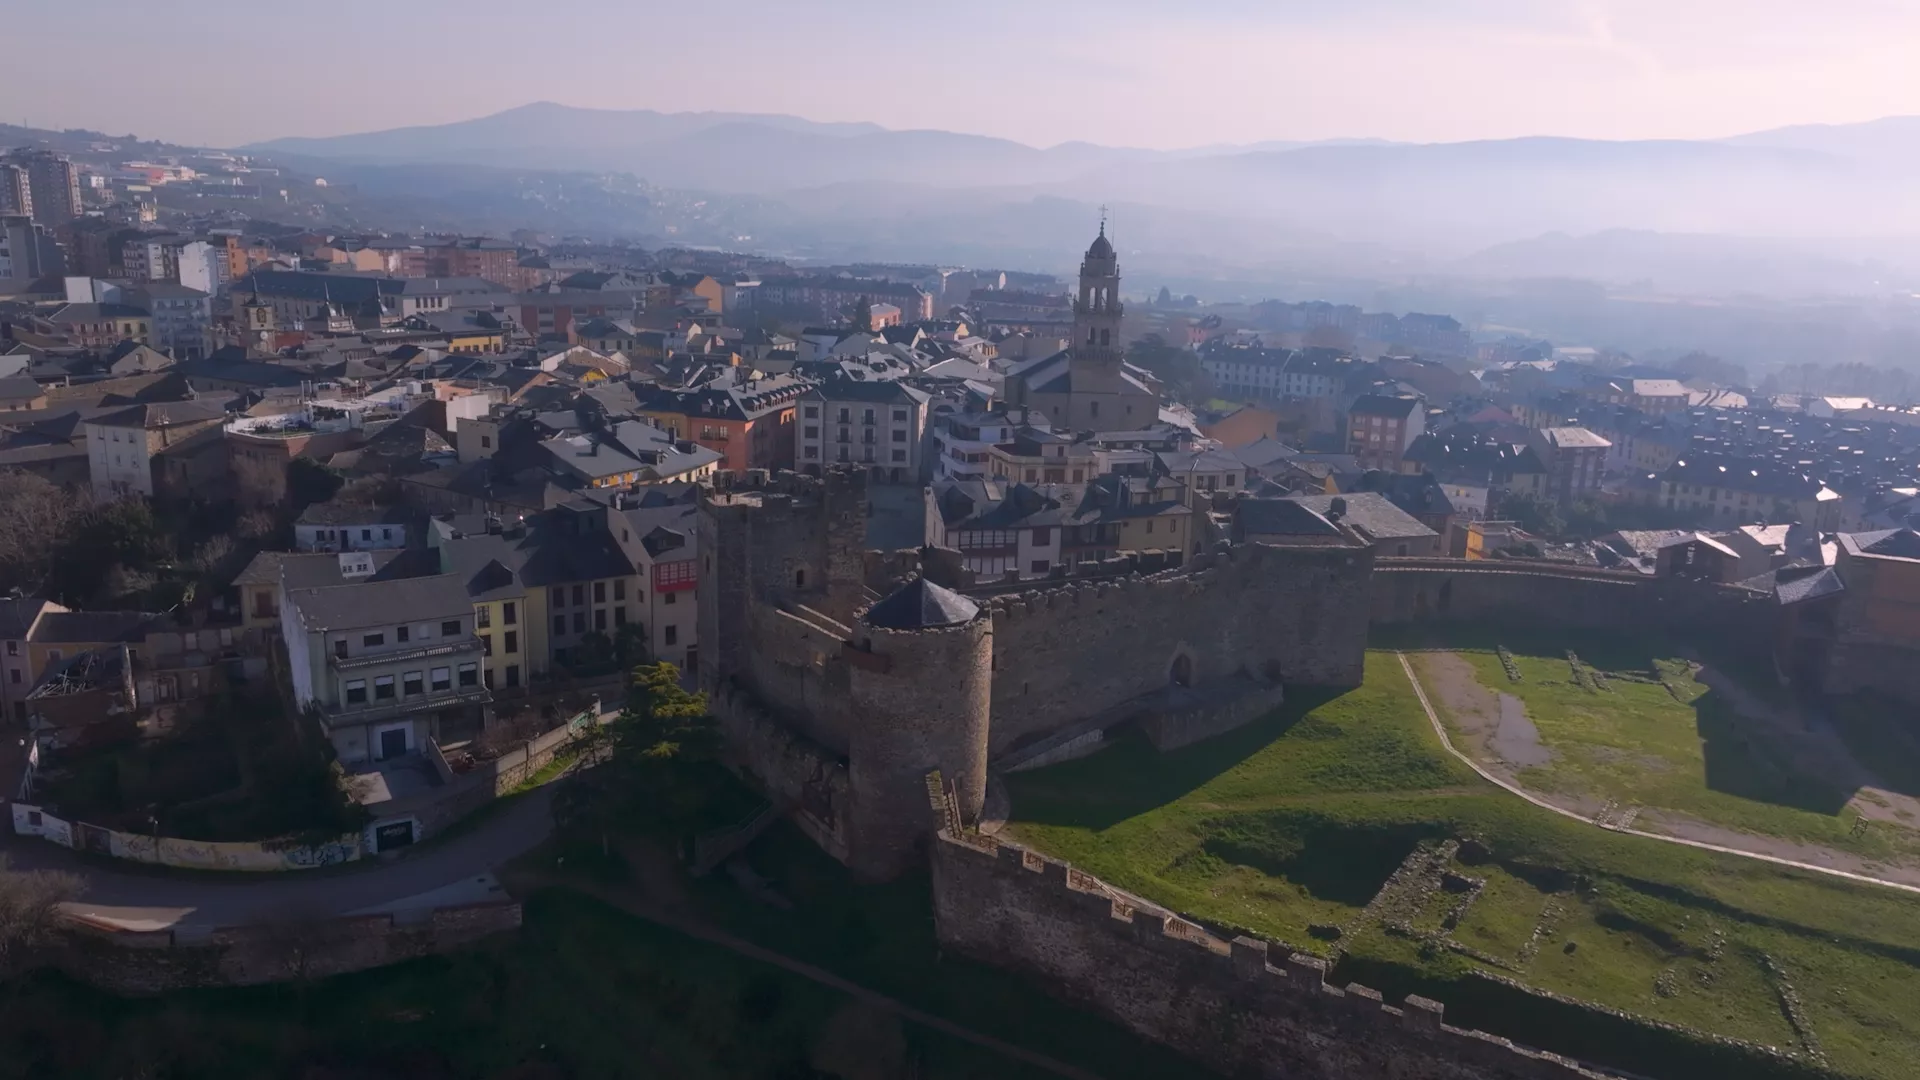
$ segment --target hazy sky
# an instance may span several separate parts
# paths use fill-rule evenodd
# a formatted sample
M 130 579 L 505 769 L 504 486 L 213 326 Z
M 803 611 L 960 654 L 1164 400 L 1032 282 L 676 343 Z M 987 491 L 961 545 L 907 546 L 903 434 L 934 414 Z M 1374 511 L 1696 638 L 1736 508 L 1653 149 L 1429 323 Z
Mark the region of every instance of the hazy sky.
M 224 145 L 283 135 L 319 135 L 452 121 L 539 100 L 607 108 L 761 111 L 998 135 L 1042 146 L 1072 139 L 1155 147 L 1355 135 L 1429 141 L 1549 134 L 1610 138 L 1717 136 L 1795 123 L 1845 122 L 1920 112 L 1920 66 L 1911 62 L 1920 16 L 1915 0 L 1186 0 L 977 0 L 930 4 L 848 0 L 735 0 L 717 5 L 661 0 L 339 0 L 318 6 L 274 0 L 90 0 L 83 4 L 16 1 L 5 19 L 12 66 L 0 89 L 0 119 Z

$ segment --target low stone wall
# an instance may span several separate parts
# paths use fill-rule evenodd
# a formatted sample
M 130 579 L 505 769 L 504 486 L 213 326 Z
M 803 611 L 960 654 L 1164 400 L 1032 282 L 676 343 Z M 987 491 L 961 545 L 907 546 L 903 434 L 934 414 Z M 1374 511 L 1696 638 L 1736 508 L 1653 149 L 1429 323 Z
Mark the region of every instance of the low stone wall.
M 520 928 L 521 904 L 509 901 L 377 915 L 199 930 L 185 929 L 142 933 L 121 931 L 76 920 L 61 936 L 61 940 L 34 958 L 38 966 L 50 966 L 91 985 L 121 994 L 153 994 L 186 989 L 259 985 L 331 976 L 388 965 L 464 947 L 492 935 Z

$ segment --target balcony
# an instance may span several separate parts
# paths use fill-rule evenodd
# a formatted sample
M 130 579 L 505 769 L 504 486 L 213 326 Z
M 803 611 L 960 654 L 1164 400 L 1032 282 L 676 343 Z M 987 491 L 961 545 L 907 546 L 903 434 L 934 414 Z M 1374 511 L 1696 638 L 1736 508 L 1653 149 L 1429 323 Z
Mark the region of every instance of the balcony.
M 457 641 L 437 643 L 343 657 L 333 655 L 329 657 L 329 665 L 339 671 L 349 671 L 395 663 L 465 655 L 478 655 L 482 650 L 481 643 L 475 637 Z

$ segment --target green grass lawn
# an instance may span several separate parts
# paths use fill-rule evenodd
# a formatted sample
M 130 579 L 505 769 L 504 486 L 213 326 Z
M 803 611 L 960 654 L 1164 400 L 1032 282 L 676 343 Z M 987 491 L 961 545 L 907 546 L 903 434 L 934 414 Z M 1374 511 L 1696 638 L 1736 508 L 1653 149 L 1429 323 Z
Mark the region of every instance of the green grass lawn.
M 1093 757 L 1009 777 L 1014 836 L 1117 884 L 1203 920 L 1257 932 L 1339 958 L 1335 981 L 1354 979 L 1392 993 L 1425 992 L 1449 1004 L 1449 1020 L 1653 1076 L 1704 1076 L 1726 1066 L 1663 1037 L 1549 1009 L 1477 978 L 1476 969 L 1639 1015 L 1767 1045 L 1799 1047 L 1764 954 L 1785 974 L 1833 1068 L 1843 1075 L 1892 1078 L 1920 1075 L 1920 1017 L 1892 1002 L 1920 1000 L 1920 902 L 1907 895 L 1614 833 L 1544 812 L 1479 780 L 1440 748 L 1392 652 L 1371 652 L 1364 686 L 1338 697 L 1296 701 L 1272 717 L 1226 736 L 1162 756 L 1134 736 Z M 1416 844 L 1451 837 L 1477 840 L 1453 869 L 1488 884 L 1451 933 L 1452 940 L 1502 961 L 1497 965 L 1387 932 L 1357 918 L 1376 889 Z M 1635 696 L 1647 724 L 1667 722 L 1658 700 Z M 1527 947 L 1550 904 L 1559 912 L 1533 949 Z M 1785 1066 L 1742 1075 L 1813 1075 Z M 1422 911 L 1412 921 L 1430 932 L 1438 915 Z M 1328 923 L 1347 929 L 1330 941 Z
M 524 932 L 457 954 L 298 987 L 181 993 L 155 999 L 120 999 L 47 975 L 0 988 L 0 1080 L 154 1077 L 400 1080 L 615 1078 L 695 1080 L 812 1080 L 832 1076 L 921 1076 L 934 1080 L 1035 1080 L 1047 1074 L 989 1051 L 867 1008 L 817 984 L 629 917 L 571 892 L 547 891 L 531 898 Z M 1118 1058 L 1130 1040 L 1096 1024 L 1094 1035 Z
M 1473 667 L 1483 688 L 1520 698 L 1553 762 L 1525 770 L 1518 779 L 1529 788 L 1675 812 L 1741 831 L 1825 845 L 1875 859 L 1920 855 L 1920 834 L 1886 823 L 1855 830 L 1858 814 L 1846 806 L 1855 791 L 1802 768 L 1791 742 L 1772 736 L 1764 725 L 1743 718 L 1725 698 L 1694 679 L 1687 665 L 1657 641 L 1646 647 L 1621 644 L 1576 651 L 1583 666 L 1603 672 L 1604 691 L 1574 681 L 1562 643 L 1536 634 L 1508 646 L 1523 679 L 1511 682 L 1496 652 L 1486 647 L 1456 650 Z M 1414 662 L 1444 718 L 1448 710 L 1434 689 L 1430 657 L 1414 656 Z

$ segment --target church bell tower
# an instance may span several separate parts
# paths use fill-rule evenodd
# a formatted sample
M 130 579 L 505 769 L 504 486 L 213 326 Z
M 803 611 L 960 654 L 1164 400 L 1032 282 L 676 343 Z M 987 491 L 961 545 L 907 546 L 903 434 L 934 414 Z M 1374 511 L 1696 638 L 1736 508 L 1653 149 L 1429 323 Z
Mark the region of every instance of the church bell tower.
M 1079 291 L 1074 307 L 1074 339 L 1072 349 L 1072 366 L 1075 390 L 1110 390 L 1117 387 L 1124 350 L 1121 337 L 1122 303 L 1119 298 L 1119 272 L 1115 250 L 1105 234 L 1104 214 L 1099 233 L 1086 252 L 1080 269 Z

